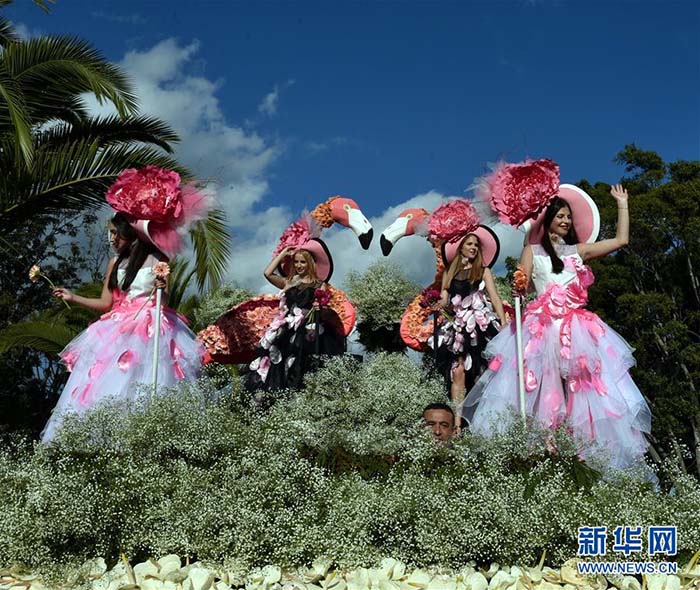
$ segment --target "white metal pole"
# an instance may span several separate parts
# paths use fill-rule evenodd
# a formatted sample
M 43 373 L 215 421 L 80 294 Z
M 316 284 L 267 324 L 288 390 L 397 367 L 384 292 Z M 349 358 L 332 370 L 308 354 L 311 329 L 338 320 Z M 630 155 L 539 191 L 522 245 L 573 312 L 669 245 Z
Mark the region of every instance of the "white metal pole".
M 152 374 L 153 390 L 154 395 L 157 390 L 158 362 L 159 360 L 159 343 L 161 319 L 162 297 L 162 289 L 158 288 L 156 291 L 155 322 L 154 344 L 153 359 L 153 372 Z
M 516 333 L 517 362 L 518 364 L 518 385 L 520 401 L 520 407 L 522 416 L 524 423 L 526 420 L 526 404 L 525 391 L 524 368 L 522 329 L 521 300 L 521 296 L 515 296 L 515 311 Z

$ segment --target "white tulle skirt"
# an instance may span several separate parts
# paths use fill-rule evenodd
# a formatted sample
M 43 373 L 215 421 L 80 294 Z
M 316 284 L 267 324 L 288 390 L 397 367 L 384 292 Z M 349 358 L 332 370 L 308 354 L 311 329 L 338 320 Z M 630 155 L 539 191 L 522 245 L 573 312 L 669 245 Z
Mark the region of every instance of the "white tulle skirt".
M 651 412 L 641 393 L 629 375 L 629 369 L 634 365 L 633 350 L 622 337 L 595 314 L 582 308 L 571 308 L 565 304 L 555 308 L 551 303 L 550 294 L 546 293 L 529 305 L 523 321 L 523 344 L 525 364 L 526 413 L 544 427 L 555 428 L 566 423 L 580 446 L 580 456 L 584 459 L 596 458 L 608 466 L 623 469 L 639 464 L 647 448 L 647 443 L 643 433 L 650 433 Z M 473 432 L 485 436 L 506 430 L 510 417 L 520 413 L 515 325 L 504 330 L 488 344 L 484 354 L 490 360 L 488 368 L 468 395 L 464 405 L 464 412 Z
M 155 305 L 152 299 L 144 306 L 145 297 L 140 297 L 130 300 L 117 291 L 114 295 L 113 307 L 70 342 L 60 355 L 71 373 L 57 404 L 42 434 L 42 442 L 48 442 L 53 438 L 64 416 L 68 413 L 82 414 L 106 398 L 134 399 L 139 393 L 138 384 L 152 384 L 153 363 L 154 359 Z M 201 368 L 204 349 L 187 325 L 185 318 L 169 308 L 162 307 L 158 359 L 158 393 L 184 380 L 191 381 L 196 379 Z

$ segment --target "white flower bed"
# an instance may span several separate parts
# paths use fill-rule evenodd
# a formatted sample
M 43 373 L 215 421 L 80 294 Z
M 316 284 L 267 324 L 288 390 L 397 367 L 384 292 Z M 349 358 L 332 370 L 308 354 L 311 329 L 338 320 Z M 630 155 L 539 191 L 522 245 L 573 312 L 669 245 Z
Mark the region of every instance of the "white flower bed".
M 132 566 L 125 557 L 112 569 L 108 569 L 104 560 L 100 558 L 87 562 L 68 581 L 51 586 L 46 584 L 40 576 L 15 572 L 11 569 L 0 571 L 0 589 L 57 590 L 83 588 L 93 590 L 227 590 L 237 588 L 248 590 L 605 590 L 610 587 L 622 590 L 687 590 L 700 588 L 700 567 L 697 563 L 700 552 L 676 575 L 643 575 L 641 580 L 631 576 L 583 576 L 577 573 L 576 560 L 567 561 L 559 570 L 539 565 L 535 567 L 503 567 L 493 563 L 488 570 L 476 569 L 474 562 L 458 571 L 411 569 L 399 561 L 389 558 L 383 560 L 378 568 L 360 568 L 343 572 L 331 569 L 329 560 L 317 560 L 310 569 L 288 572 L 272 565 L 245 573 L 221 567 L 210 567 L 198 562 L 184 564 L 178 555 L 168 555 L 158 560 L 152 559 Z

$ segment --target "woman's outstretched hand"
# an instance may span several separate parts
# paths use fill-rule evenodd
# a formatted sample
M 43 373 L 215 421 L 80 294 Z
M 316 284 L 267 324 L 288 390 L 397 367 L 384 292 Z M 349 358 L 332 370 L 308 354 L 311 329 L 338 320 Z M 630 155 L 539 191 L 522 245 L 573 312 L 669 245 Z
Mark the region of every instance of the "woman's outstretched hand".
M 629 196 L 627 190 L 620 184 L 616 184 L 611 186 L 610 192 L 613 197 L 617 202 L 619 206 L 626 206 L 628 201 Z
M 63 300 L 67 302 L 71 302 L 74 301 L 74 296 L 73 292 L 68 289 L 60 287 L 53 290 L 53 296 Z

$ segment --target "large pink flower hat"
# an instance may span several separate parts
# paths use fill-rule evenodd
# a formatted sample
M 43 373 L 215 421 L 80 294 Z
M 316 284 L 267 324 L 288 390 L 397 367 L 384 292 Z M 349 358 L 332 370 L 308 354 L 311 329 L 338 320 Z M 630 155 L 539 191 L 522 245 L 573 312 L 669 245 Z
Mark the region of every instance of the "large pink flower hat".
M 180 176 L 177 172 L 153 166 L 147 166 L 141 169 L 124 169 L 106 193 L 106 200 L 114 210 L 125 215 L 140 237 L 156 246 L 160 251 L 170 257 L 181 251 L 183 246 L 182 238 L 193 223 L 206 217 L 212 206 L 212 200 L 200 191 L 192 183 L 183 184 Z

